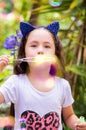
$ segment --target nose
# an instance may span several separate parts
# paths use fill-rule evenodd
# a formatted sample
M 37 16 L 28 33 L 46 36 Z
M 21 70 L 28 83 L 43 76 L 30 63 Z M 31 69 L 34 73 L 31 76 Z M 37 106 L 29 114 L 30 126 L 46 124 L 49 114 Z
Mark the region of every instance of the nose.
M 38 49 L 38 54 L 44 54 L 43 47 L 40 46 Z
M 38 54 L 45 54 L 42 52 L 38 52 Z

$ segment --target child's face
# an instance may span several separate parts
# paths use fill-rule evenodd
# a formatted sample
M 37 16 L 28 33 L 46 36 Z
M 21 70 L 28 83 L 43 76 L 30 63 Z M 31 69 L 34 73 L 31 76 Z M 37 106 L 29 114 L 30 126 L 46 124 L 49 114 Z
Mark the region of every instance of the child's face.
M 26 57 L 36 57 L 37 59 L 37 61 L 35 63 L 31 62 L 29 62 L 29 65 L 30 69 L 32 68 L 36 69 L 37 73 L 39 70 L 43 70 L 44 73 L 44 70 L 48 70 L 49 72 L 51 64 L 53 63 L 52 58 L 51 60 L 47 62 L 48 61 L 43 60 L 43 57 L 46 56 L 54 55 L 55 53 L 55 47 L 53 38 L 51 33 L 46 30 L 42 28 L 38 29 L 36 29 L 29 34 L 28 38 L 26 43 L 25 50 Z
M 32 31 L 29 35 L 26 43 L 25 50 L 26 57 L 33 57 L 37 56 L 41 54 L 43 54 L 47 55 L 47 54 L 51 55 L 55 54 L 55 48 L 54 41 L 50 32 L 49 33 L 46 29 L 40 28 L 38 29 L 36 29 Z

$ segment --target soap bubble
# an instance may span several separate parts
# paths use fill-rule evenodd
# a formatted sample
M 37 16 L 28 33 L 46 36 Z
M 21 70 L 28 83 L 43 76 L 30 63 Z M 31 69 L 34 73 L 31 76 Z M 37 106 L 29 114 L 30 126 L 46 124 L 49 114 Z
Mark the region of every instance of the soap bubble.
M 62 0 L 49 0 L 49 4 L 54 7 L 60 6 L 62 4 Z

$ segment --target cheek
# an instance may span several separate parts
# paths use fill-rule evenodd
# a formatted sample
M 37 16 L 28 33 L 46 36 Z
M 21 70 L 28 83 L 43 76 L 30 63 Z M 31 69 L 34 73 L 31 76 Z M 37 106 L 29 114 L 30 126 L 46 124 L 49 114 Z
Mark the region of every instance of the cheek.
M 52 48 L 48 50 L 47 49 L 46 54 L 49 54 L 54 55 L 55 54 L 55 50 L 56 49 Z
M 34 51 L 28 47 L 26 45 L 25 52 L 26 57 L 33 56 L 34 56 Z
M 29 55 L 29 51 L 28 48 L 25 48 L 25 56 L 27 57 Z
M 51 53 L 51 54 L 55 54 L 55 46 L 52 46 Z

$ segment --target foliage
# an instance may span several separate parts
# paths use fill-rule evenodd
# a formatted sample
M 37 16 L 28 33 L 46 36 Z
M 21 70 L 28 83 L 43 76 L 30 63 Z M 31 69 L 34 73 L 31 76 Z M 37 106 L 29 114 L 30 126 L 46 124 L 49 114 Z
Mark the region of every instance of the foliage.
M 71 66 L 66 66 L 66 71 L 71 71 L 71 72 L 86 78 L 86 73 L 83 72 L 86 72 L 86 66 L 82 65 L 77 66 L 79 65 L 74 65 L 74 64 Z
M 12 73 L 12 67 L 10 66 L 6 68 L 0 75 L 0 87 L 3 83 L 5 79 L 6 80 Z
M 79 117 L 82 115 L 85 117 L 86 117 L 86 111 L 85 113 L 86 109 L 85 110 L 86 106 L 86 77 L 81 76 L 83 77 L 79 76 L 78 77 L 77 87 L 75 89 L 75 94 L 76 92 L 75 97 L 76 102 L 74 104 L 75 111 Z

